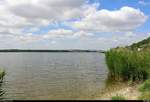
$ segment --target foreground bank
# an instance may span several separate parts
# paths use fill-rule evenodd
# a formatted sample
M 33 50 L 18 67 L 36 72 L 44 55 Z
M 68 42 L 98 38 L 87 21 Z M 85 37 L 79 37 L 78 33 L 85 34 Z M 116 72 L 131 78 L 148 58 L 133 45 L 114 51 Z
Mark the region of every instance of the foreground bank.
M 149 38 L 140 42 L 127 47 L 121 47 L 115 48 L 110 50 L 105 53 L 106 57 L 106 61 L 109 71 L 108 79 L 118 82 L 125 83 L 125 82 L 129 84 L 125 86 L 127 87 L 121 88 L 119 92 L 117 92 L 119 90 L 114 90 L 113 93 L 115 93 L 116 91 L 116 95 L 114 94 L 110 95 L 109 98 L 115 99 L 127 96 L 127 99 L 132 99 L 130 98 L 134 96 L 134 94 L 128 95 L 129 94 L 130 94 L 130 91 L 126 91 L 128 92 L 124 95 L 120 93 L 127 92 L 124 90 L 131 90 L 135 92 L 136 96 L 137 97 L 133 99 L 144 99 L 142 100 L 150 99 L 150 38 Z M 134 83 L 135 85 L 132 84 Z

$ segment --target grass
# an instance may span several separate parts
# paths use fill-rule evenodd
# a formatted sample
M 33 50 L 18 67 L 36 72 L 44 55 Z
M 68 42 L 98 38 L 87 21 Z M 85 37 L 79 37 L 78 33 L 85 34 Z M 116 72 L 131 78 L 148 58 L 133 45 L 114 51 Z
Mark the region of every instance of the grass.
M 150 79 L 148 80 L 147 80 L 140 86 L 139 91 L 143 92 L 148 91 L 150 91 Z
M 139 96 L 139 99 L 142 100 L 150 100 L 150 92 L 146 92 L 148 91 L 144 92 L 140 95 L 142 96 Z
M 148 80 L 147 80 L 140 86 L 139 91 L 142 93 L 140 97 L 139 98 L 139 99 L 146 100 L 150 100 L 150 79 Z
M 109 69 L 109 76 L 114 79 L 117 80 L 130 81 L 134 82 L 135 81 L 139 81 L 148 79 L 150 76 L 150 52 L 148 51 L 134 51 L 124 48 L 118 48 L 116 49 L 112 49 L 109 51 L 108 51 L 105 53 L 106 57 L 106 62 Z
M 110 99 L 115 100 L 125 100 L 125 97 L 121 95 L 115 95 L 117 96 L 112 96 L 112 98 Z

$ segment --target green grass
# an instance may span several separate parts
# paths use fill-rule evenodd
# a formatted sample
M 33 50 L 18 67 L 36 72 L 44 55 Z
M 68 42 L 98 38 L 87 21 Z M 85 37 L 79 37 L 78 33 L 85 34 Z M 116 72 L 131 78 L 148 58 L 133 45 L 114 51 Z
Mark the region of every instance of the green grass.
M 117 96 L 112 96 L 112 98 L 110 99 L 115 100 L 125 100 L 125 97 L 121 95 L 115 95 Z
M 109 75 L 110 77 L 115 79 L 118 80 L 122 80 L 133 81 L 131 82 L 135 81 L 139 81 L 148 79 L 150 75 L 150 52 L 148 51 L 143 51 L 137 52 L 139 51 L 133 51 L 126 48 L 119 48 L 115 49 L 111 49 L 110 51 L 108 51 L 105 53 L 106 57 L 106 61 L 109 71 Z
M 146 91 L 147 92 L 143 92 L 141 95 L 140 97 L 139 95 L 139 99 L 142 100 L 150 100 L 150 92 Z
M 150 92 L 150 79 L 148 80 L 147 80 L 140 86 L 139 91 L 143 92 L 148 91 Z
M 146 100 L 150 100 L 150 79 L 148 80 L 146 80 L 139 88 L 140 93 L 141 91 L 141 97 L 140 95 L 139 99 Z
M 150 37 L 148 38 L 143 40 L 137 43 L 135 43 L 128 47 L 129 48 L 133 50 L 137 50 L 139 48 L 143 49 L 141 50 L 145 49 L 144 50 L 146 49 L 150 49 Z

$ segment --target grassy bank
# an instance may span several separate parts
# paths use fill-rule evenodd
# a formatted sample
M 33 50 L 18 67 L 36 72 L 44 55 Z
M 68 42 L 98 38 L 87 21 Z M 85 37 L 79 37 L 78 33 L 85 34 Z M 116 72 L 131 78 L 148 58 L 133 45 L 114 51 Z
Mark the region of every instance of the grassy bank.
M 105 53 L 106 57 L 106 61 L 109 71 L 109 76 L 112 80 L 117 81 L 126 81 L 131 83 L 136 82 L 143 82 L 143 84 L 140 88 L 140 92 L 143 94 L 138 98 L 141 99 L 150 99 L 150 66 L 150 51 L 145 49 L 146 50 L 136 51 L 138 50 L 133 50 L 126 48 L 115 48 L 110 50 Z

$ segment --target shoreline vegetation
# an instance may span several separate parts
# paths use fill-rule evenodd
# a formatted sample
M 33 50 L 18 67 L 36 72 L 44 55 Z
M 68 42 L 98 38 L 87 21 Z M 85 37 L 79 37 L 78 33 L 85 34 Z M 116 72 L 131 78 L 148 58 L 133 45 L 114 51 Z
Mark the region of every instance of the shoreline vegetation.
M 4 81 L 3 80 L 3 78 L 5 75 L 6 74 L 4 69 L 0 69 L 0 82 Z
M 5 75 L 6 74 L 4 69 L 0 69 L 0 99 L 1 101 L 1 97 L 4 93 L 2 89 L 1 88 L 2 82 L 3 84 L 3 79 Z
M 45 50 L 37 49 L 33 50 L 29 49 L 4 49 L 0 50 L 0 52 L 96 52 L 105 53 L 105 51 L 103 50 L 82 50 L 78 49 L 64 50 Z
M 122 99 L 131 100 L 129 99 L 139 100 L 137 99 L 144 100 L 150 100 L 150 38 L 149 38 L 137 43 L 136 43 L 130 46 L 124 47 L 119 47 L 108 50 L 110 51 L 105 52 L 106 59 L 106 63 L 108 67 L 109 72 L 108 77 L 111 80 L 115 82 L 127 83 L 123 88 L 112 91 L 116 94 L 114 94 L 108 95 L 109 99 L 115 99 L 117 100 Z M 135 92 L 136 95 L 132 94 L 130 94 L 130 91 L 132 90 L 133 93 Z M 127 92 L 125 91 L 127 90 L 131 90 L 129 91 Z M 125 94 L 122 94 L 125 92 L 127 93 Z M 125 97 L 123 96 L 129 96 L 127 97 L 123 98 Z M 131 98 L 135 96 L 137 97 L 133 98 Z
M 108 79 L 106 80 L 106 84 L 105 88 L 99 93 L 98 91 L 95 96 L 94 94 L 94 99 L 109 100 L 150 100 L 150 38 L 148 38 L 138 43 L 134 43 L 133 45 L 125 47 L 119 47 L 108 50 L 110 51 L 94 50 L 33 50 L 13 49 L 8 49 L 0 50 L 0 52 L 96 52 L 105 53 L 106 59 L 106 63 L 108 67 L 109 72 L 108 75 Z M 0 77 L 1 83 L 5 74 L 5 70 L 0 69 Z

